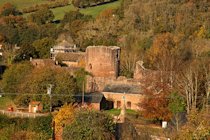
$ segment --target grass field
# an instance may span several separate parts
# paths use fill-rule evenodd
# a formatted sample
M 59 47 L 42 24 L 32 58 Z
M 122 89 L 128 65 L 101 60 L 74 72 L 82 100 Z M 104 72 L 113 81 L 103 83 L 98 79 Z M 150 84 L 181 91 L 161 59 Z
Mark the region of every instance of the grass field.
M 103 10 L 108 9 L 114 9 L 120 6 L 120 4 L 122 0 L 120 0 L 110 3 L 98 6 L 83 9 L 79 10 L 84 14 L 93 15 L 91 16 L 95 17 L 100 14 Z M 19 9 L 21 10 L 21 9 L 32 6 L 38 4 L 48 3 L 50 1 L 44 0 L 0 0 L 0 6 L 7 2 L 9 2 L 13 4 Z M 66 12 L 70 11 L 71 10 L 75 10 L 76 8 L 72 5 L 67 5 L 69 6 L 54 8 L 56 9 L 51 9 L 53 12 L 55 16 L 55 20 L 61 20 Z M 25 16 L 26 17 L 28 14 L 25 15 Z
M 121 110 L 122 109 L 112 109 L 110 110 L 109 110 L 104 111 L 108 113 L 108 114 L 116 116 L 120 114 Z M 126 114 L 130 116 L 135 116 L 139 114 L 135 111 L 130 109 L 126 109 Z

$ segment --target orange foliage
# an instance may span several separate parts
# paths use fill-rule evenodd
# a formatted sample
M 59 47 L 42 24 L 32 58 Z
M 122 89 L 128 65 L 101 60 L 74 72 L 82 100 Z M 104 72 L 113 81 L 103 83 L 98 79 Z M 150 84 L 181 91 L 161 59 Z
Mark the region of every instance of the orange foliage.
M 151 119 L 164 120 L 168 120 L 170 119 L 172 114 L 171 113 L 168 108 L 168 100 L 165 94 L 156 94 L 158 95 L 153 95 L 149 97 L 144 99 L 142 105 L 141 103 L 143 110 L 144 108 L 143 112 L 143 116 L 146 118 Z

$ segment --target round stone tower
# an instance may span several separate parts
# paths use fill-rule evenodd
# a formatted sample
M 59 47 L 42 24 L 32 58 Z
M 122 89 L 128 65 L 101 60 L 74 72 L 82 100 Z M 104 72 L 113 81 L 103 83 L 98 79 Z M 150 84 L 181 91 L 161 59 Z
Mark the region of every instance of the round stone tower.
M 120 47 L 114 46 L 89 46 L 86 50 L 86 70 L 92 73 L 94 77 L 102 77 L 117 78 L 119 74 L 120 56 Z

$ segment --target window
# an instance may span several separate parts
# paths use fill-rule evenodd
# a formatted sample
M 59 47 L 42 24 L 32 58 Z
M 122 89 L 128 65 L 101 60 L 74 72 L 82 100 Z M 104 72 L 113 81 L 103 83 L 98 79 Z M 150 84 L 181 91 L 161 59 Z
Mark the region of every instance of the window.
M 92 64 L 89 64 L 89 69 L 92 70 Z
M 117 107 L 118 109 L 121 108 L 121 101 L 117 101 Z
M 131 109 L 131 102 L 129 100 L 127 103 L 127 109 Z

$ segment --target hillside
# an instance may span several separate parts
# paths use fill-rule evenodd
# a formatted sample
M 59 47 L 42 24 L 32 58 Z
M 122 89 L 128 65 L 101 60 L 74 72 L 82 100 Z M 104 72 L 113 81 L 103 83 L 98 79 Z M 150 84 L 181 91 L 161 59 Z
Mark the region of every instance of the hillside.
M 120 6 L 120 4 L 122 0 L 119 0 L 114 2 L 101 5 L 93 7 L 92 7 L 81 9 L 81 13 L 88 15 L 93 15 L 91 16 L 95 17 L 101 12 L 107 9 L 115 9 Z M 7 2 L 9 2 L 14 5 L 21 11 L 22 9 L 37 5 L 51 3 L 47 0 L 1 0 L 0 2 L 0 6 Z M 54 15 L 55 15 L 55 20 L 61 20 L 66 12 L 71 11 L 69 10 L 74 10 L 78 9 L 71 4 L 66 6 L 63 7 L 59 7 L 51 9 L 52 10 Z M 28 16 L 30 14 L 25 14 L 24 17 Z M 71 3 L 71 0 L 69 2 Z

